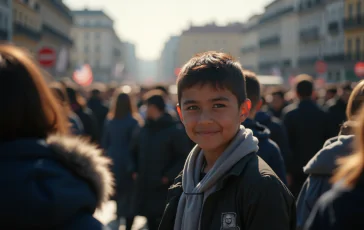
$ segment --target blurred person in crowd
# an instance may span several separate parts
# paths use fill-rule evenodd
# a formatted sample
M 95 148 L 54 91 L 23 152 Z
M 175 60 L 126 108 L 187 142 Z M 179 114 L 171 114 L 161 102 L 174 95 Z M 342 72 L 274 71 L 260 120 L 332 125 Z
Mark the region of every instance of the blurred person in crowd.
M 90 97 L 87 104 L 90 109 L 91 109 L 97 120 L 99 126 L 99 130 L 102 130 L 103 124 L 104 126 L 105 119 L 108 113 L 108 108 L 105 104 L 103 98 L 106 92 L 105 91 L 103 88 L 104 87 L 98 86 L 100 87 L 95 86 L 91 91 Z
M 270 111 L 273 116 L 277 118 L 281 119 L 282 112 L 285 107 L 287 106 L 287 102 L 285 100 L 285 91 L 279 87 L 271 92 L 272 100 L 270 104 Z
M 133 189 L 132 168 L 132 156 L 130 151 L 132 140 L 137 136 L 141 126 L 143 123 L 140 116 L 136 111 L 136 107 L 129 95 L 118 89 L 115 93 L 107 119 L 105 123 L 104 128 L 101 146 L 105 151 L 107 156 L 111 158 L 113 163 L 112 168 L 112 172 L 114 173 L 116 185 L 116 193 L 114 198 L 117 204 L 117 220 L 119 224 L 120 218 L 126 218 L 126 230 L 131 230 L 133 223 L 134 215 L 131 211 L 131 201 Z
M 316 204 L 306 223 L 305 228 L 307 230 L 339 230 L 343 229 L 358 230 L 364 229 L 364 224 L 363 220 L 364 214 L 364 160 L 364 108 L 362 107 L 358 113 L 354 115 L 354 119 L 357 123 L 355 129 L 354 135 L 355 141 L 355 153 L 342 158 L 338 161 L 339 167 L 331 181 L 335 183 L 329 191 L 323 194 Z
M 249 98 L 251 102 L 251 107 L 249 115 L 242 124 L 243 124 L 245 128 L 249 128 L 253 131 L 253 135 L 258 138 L 259 142 L 258 145 L 259 149 L 257 153 L 273 170 L 284 183 L 286 183 L 286 172 L 284 162 L 280 150 L 278 146 L 275 142 L 270 139 L 270 130 L 266 127 L 260 123 L 256 122 L 255 118 L 257 111 L 259 111 L 262 104 L 260 90 L 260 84 L 258 79 L 255 73 L 245 70 L 244 69 L 244 74 L 246 82 L 246 88 L 247 98 Z
M 325 102 L 326 102 L 336 97 L 337 95 L 337 85 L 333 84 L 329 85 L 326 88 L 325 98 Z
M 336 136 L 340 129 L 340 127 L 347 119 L 345 112 L 347 106 L 348 100 L 352 91 L 352 87 L 350 82 L 346 83 L 344 83 L 340 88 L 340 92 L 339 96 L 333 98 L 327 101 L 325 108 L 329 114 L 331 130 L 330 137 Z
M 147 119 L 147 109 L 148 107 L 146 102 L 146 98 L 149 98 L 151 94 L 152 95 L 156 95 L 157 94 L 163 97 L 164 102 L 166 98 L 165 93 L 165 92 L 161 91 L 163 90 L 158 89 L 154 89 L 145 93 L 143 97 L 144 104 L 139 108 L 139 112 L 141 116 L 145 119 Z M 178 120 L 177 114 L 175 110 L 173 109 L 168 109 L 166 104 L 166 106 L 165 111 L 172 117 L 175 122 L 179 121 Z
M 290 189 L 296 197 L 297 197 L 307 176 L 303 172 L 303 168 L 307 163 L 322 147 L 325 142 L 329 137 L 329 128 L 328 115 L 322 110 L 318 106 L 312 99 L 313 87 L 313 80 L 311 76 L 305 75 L 300 75 L 295 78 L 296 82 L 295 90 L 299 101 L 288 106 L 283 111 L 283 122 L 286 129 L 289 141 L 291 153 L 291 157 L 287 159 L 287 169 L 289 176 Z
M 108 84 L 105 91 L 104 98 L 105 104 L 108 106 L 106 107 L 110 107 L 111 101 L 116 90 L 117 90 L 118 86 L 119 85 L 115 82 L 112 82 Z
M 64 85 L 58 82 L 53 82 L 50 86 L 51 89 L 58 100 L 62 108 L 65 115 L 70 123 L 70 132 L 75 135 L 83 135 L 84 133 L 82 122 L 78 116 L 72 110 L 70 106 L 70 103 Z
M 351 154 L 353 150 L 352 146 L 354 138 L 354 134 L 353 130 L 356 126 L 355 117 L 360 112 L 360 108 L 364 105 L 364 81 L 361 81 L 353 90 L 348 102 L 348 104 L 346 112 L 348 119 L 341 128 L 339 135 L 328 140 L 326 142 L 324 146 L 308 163 L 304 168 L 304 173 L 309 175 L 301 190 L 297 203 L 297 224 L 299 228 L 303 227 L 316 202 L 322 194 L 330 189 L 331 187 L 330 179 L 336 168 L 336 162 L 337 158 L 346 156 Z
M 134 141 L 132 149 L 134 154 L 134 172 L 133 177 L 136 181 L 136 191 L 134 195 L 133 209 L 136 215 L 147 216 L 148 229 L 153 230 L 158 229 L 159 221 L 162 216 L 167 195 L 168 188 L 173 182 L 173 180 L 183 168 L 183 164 L 190 149 L 189 144 L 182 125 L 176 122 L 166 110 L 165 102 L 163 96 L 158 92 L 155 94 L 147 93 L 145 101 L 147 107 L 146 114 L 147 121 Z
M 155 89 L 160 90 L 163 92 L 163 96 L 166 103 L 166 111 L 167 111 L 172 114 L 175 114 L 177 116 L 176 104 L 171 100 L 169 91 L 168 90 L 165 86 L 159 85 L 160 86 L 156 86 Z
M 257 122 L 265 126 L 269 129 L 270 133 L 270 139 L 275 142 L 278 146 L 281 152 L 282 158 L 283 156 L 284 163 L 287 163 L 286 160 L 290 156 L 290 152 L 288 139 L 287 135 L 286 130 L 280 119 L 271 115 L 270 111 L 265 108 L 262 107 L 266 104 L 265 97 L 261 97 L 262 105 L 261 109 L 260 110 L 256 112 L 255 119 Z
M 251 104 L 246 95 L 245 79 L 241 65 L 232 57 L 226 54 L 212 51 L 195 55 L 192 59 L 185 64 L 177 79 L 179 107 L 178 112 L 189 136 L 197 145 L 188 156 L 183 170 L 175 180 L 174 185 L 170 188 L 166 207 L 159 230 L 186 230 L 199 229 L 203 230 L 222 229 L 243 229 L 247 230 L 264 229 L 295 230 L 296 223 L 294 198 L 272 170 L 256 153 L 258 149 L 258 141 L 250 129 L 246 129 L 241 123 L 248 117 Z
M 82 229 L 99 230 L 104 229 L 101 223 L 92 216 L 97 208 L 101 208 L 102 204 L 109 199 L 112 192 L 113 182 L 112 176 L 108 169 L 109 160 L 101 156 L 101 151 L 80 138 L 74 137 L 67 137 L 69 130 L 66 117 L 54 96 L 45 81 L 41 71 L 27 53 L 22 49 L 8 45 L 0 45 L 0 90 L 2 94 L 0 119 L 0 176 L 0 183 L 4 185 L 0 191 L 0 203 L 3 210 L 0 220 L 0 229 L 67 229 L 71 230 Z
M 77 114 L 82 122 L 84 130 L 84 135 L 90 138 L 92 142 L 97 143 L 99 143 L 100 134 L 99 125 L 96 118 L 91 109 L 88 108 L 85 100 L 80 94 L 76 88 L 70 85 L 68 85 L 66 89 L 67 94 L 69 98 L 71 107 L 73 111 Z

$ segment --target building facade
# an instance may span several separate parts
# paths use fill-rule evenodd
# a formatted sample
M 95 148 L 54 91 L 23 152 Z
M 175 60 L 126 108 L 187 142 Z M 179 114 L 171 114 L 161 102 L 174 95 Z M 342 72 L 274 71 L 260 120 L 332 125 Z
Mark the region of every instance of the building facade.
M 123 80 L 128 81 L 135 81 L 135 80 L 138 76 L 138 60 L 136 54 L 136 48 L 134 44 L 129 42 L 122 42 L 122 61 L 124 69 L 123 72 Z
M 259 45 L 259 41 L 258 30 L 259 20 L 261 16 L 262 15 L 255 15 L 248 19 L 248 20 L 245 25 L 243 32 L 241 51 L 240 58 L 241 63 L 244 69 L 247 69 L 256 72 L 258 71 L 258 65 Z
M 0 41 L 10 41 L 12 37 L 12 0 L 0 0 Z
M 240 58 L 241 52 L 241 38 L 244 26 L 244 24 L 238 23 L 232 23 L 225 26 L 218 26 L 213 23 L 203 26 L 192 26 L 187 30 L 183 31 L 180 37 L 177 50 L 177 66 L 180 67 L 191 58 L 194 54 L 202 52 L 211 51 L 219 51 L 228 53 L 237 58 Z
M 91 10 L 85 9 L 83 10 L 73 11 L 74 21 L 74 25 L 72 29 L 72 37 L 74 40 L 74 47 L 72 51 L 72 62 L 75 68 L 80 65 L 85 64 L 89 64 L 92 68 L 95 81 L 109 81 L 113 78 L 112 74 L 115 66 L 121 62 L 122 57 L 121 52 L 122 48 L 122 44 L 115 32 L 113 27 L 115 22 L 102 10 Z
M 359 61 L 364 61 L 364 0 L 345 0 L 345 13 L 344 11 L 345 17 L 344 21 L 345 37 L 345 55 L 348 62 L 348 67 L 346 70 L 346 75 L 348 79 L 357 79 L 354 72 L 354 65 Z
M 177 58 L 177 50 L 179 42 L 179 36 L 171 36 L 167 42 L 165 44 L 163 49 L 159 60 L 158 73 L 158 81 L 175 83 L 176 80 L 175 71 L 178 66 L 176 56 Z
M 295 13 L 293 0 L 276 0 L 266 6 L 264 14 L 260 17 L 258 25 L 259 54 L 258 63 L 259 74 L 271 74 L 285 76 L 289 76 L 296 71 L 298 51 L 297 49 L 298 45 L 297 33 L 298 17 Z
M 38 52 L 45 48 L 53 50 L 55 55 L 54 59 L 55 63 L 45 66 L 40 65 L 49 73 L 55 77 L 61 77 L 70 74 L 69 54 L 73 44 L 70 34 L 73 23 L 73 18 L 70 10 L 62 1 L 58 0 L 41 1 L 39 0 L 17 0 L 13 2 L 13 31 L 12 42 L 17 45 L 25 48 L 35 55 L 39 62 Z M 63 51 L 67 54 L 62 56 L 62 61 L 59 56 Z M 59 61 L 66 63 L 61 66 L 57 64 Z

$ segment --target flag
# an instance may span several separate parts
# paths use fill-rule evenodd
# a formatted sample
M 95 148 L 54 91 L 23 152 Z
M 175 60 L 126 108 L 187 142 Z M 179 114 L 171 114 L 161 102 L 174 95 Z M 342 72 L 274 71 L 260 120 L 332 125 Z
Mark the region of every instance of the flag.
M 85 64 L 75 70 L 73 74 L 73 80 L 78 84 L 82 86 L 89 86 L 93 81 L 93 77 L 92 70 L 89 64 Z

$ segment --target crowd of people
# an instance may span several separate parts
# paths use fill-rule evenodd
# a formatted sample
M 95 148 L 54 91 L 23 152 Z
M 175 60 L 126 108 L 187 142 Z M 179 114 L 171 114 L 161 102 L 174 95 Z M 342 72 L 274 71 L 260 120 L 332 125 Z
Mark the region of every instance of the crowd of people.
M 255 73 L 244 69 L 232 56 L 217 52 L 208 52 L 196 55 L 184 65 L 177 79 L 177 95 L 170 95 L 165 86 L 146 87 L 130 92 L 123 87 L 98 83 L 87 88 L 81 87 L 68 79 L 48 82 L 31 57 L 22 49 L 9 45 L 0 45 L 0 91 L 2 95 L 0 102 L 0 159 L 1 180 L 0 203 L 4 211 L 0 219 L 0 229 L 107 229 L 92 214 L 107 201 L 115 200 L 117 221 L 125 218 L 127 230 L 132 228 L 134 216 L 146 216 L 148 230 L 234 229 L 269 230 L 363 229 L 364 204 L 364 171 L 364 81 L 327 85 L 322 95 L 316 88 L 312 77 L 304 74 L 297 76 L 292 89 L 262 86 Z

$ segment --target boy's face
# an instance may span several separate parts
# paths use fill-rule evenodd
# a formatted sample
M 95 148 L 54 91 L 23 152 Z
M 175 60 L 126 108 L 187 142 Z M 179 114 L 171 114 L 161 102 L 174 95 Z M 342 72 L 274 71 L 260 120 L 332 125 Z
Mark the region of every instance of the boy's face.
M 198 85 L 192 87 L 184 90 L 181 99 L 181 103 L 177 109 L 180 117 L 185 127 L 187 133 L 191 140 L 197 144 L 206 152 L 214 152 L 219 153 L 223 152 L 237 132 L 241 123 L 249 116 L 250 103 L 249 99 L 240 106 L 238 106 L 237 98 L 228 89 L 216 89 L 210 85 L 207 84 L 202 86 Z

